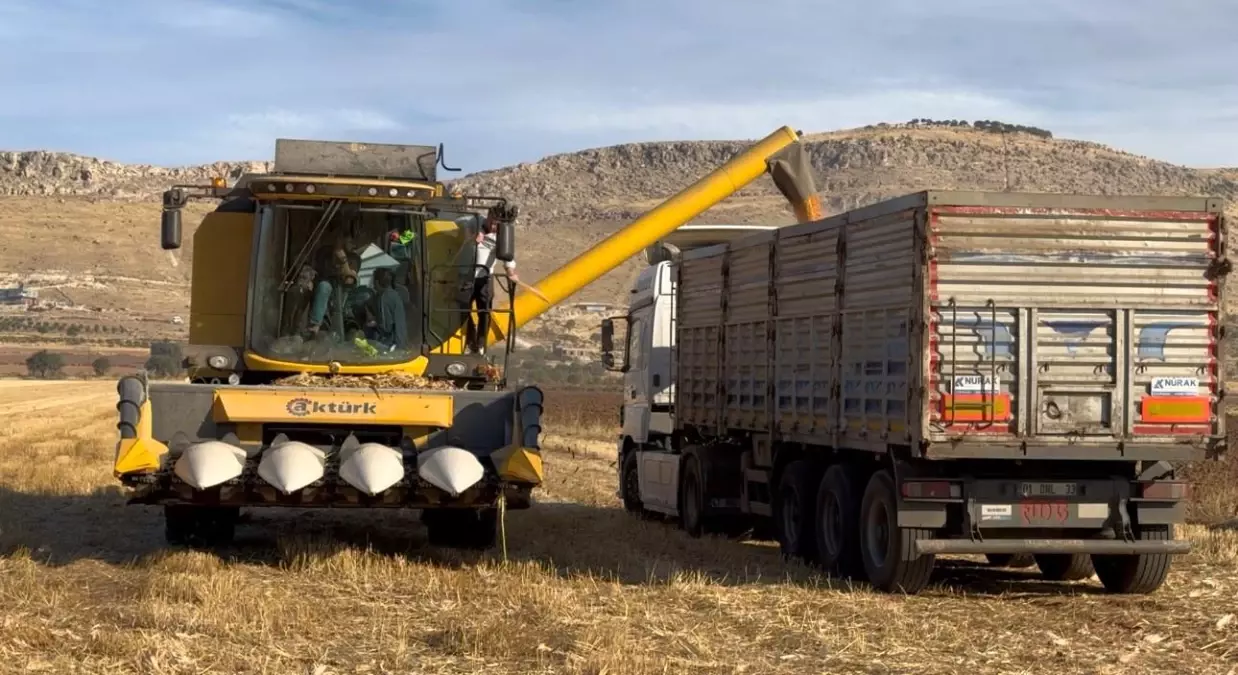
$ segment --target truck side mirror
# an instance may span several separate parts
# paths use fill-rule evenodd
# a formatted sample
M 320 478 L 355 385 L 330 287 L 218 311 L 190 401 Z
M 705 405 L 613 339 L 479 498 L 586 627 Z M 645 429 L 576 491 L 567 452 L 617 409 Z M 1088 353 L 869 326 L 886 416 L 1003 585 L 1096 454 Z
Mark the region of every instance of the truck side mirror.
M 496 242 L 496 247 L 495 256 L 497 260 L 504 262 L 512 262 L 515 258 L 515 238 L 514 223 L 507 221 L 501 221 L 497 223 Z
M 601 349 L 604 361 L 606 356 L 611 356 L 611 361 L 613 364 L 614 338 L 614 327 L 613 320 L 608 318 L 601 321 Z
M 180 249 L 182 242 L 182 232 L 181 211 L 178 207 L 169 209 L 165 208 L 162 212 L 161 221 L 161 245 L 164 250 L 169 250 Z

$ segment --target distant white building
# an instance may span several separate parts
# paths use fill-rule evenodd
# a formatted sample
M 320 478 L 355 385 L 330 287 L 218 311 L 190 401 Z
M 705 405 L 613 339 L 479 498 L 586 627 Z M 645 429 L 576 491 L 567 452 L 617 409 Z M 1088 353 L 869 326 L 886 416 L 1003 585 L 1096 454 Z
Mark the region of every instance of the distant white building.
M 38 299 L 38 293 L 36 289 L 29 289 L 25 288 L 24 284 L 20 283 L 15 287 L 5 288 L 0 288 L 0 304 L 7 305 L 21 305 L 29 307 L 35 304 Z
M 580 303 L 573 303 L 570 307 L 576 310 L 593 313 L 601 313 L 621 309 L 620 305 L 596 302 L 582 302 Z

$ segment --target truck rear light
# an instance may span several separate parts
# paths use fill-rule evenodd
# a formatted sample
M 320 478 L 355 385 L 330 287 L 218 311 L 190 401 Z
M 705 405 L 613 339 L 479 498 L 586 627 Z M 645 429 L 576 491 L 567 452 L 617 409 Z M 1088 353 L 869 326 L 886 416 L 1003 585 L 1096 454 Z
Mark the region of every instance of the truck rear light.
M 1190 493 L 1190 487 L 1188 483 L 1182 482 L 1159 481 L 1157 482 L 1142 483 L 1140 495 L 1145 499 L 1168 500 L 1178 501 L 1188 498 Z
M 902 484 L 901 491 L 904 498 L 911 499 L 956 499 L 961 498 L 961 488 L 959 484 L 946 481 L 907 481 Z

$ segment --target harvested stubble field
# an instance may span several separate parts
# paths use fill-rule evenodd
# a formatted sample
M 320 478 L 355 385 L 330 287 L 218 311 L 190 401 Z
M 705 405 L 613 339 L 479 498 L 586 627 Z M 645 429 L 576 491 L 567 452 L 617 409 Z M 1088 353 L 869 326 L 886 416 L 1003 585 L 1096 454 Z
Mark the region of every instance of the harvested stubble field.
M 937 583 L 917 598 L 882 595 L 831 581 L 799 565 L 783 563 L 772 546 L 720 539 L 693 540 L 667 525 L 624 515 L 615 497 L 611 451 L 617 399 L 603 395 L 550 393 L 547 425 L 548 483 L 532 510 L 509 514 L 509 558 L 431 550 L 411 513 L 259 512 L 239 530 L 236 546 L 214 554 L 164 549 L 157 510 L 125 506 L 109 472 L 115 436 L 112 383 L 0 383 L 0 672 L 95 673 L 768 673 L 1238 673 L 1238 531 L 1196 525 L 1185 528 L 1198 550 L 1179 562 L 1167 586 L 1151 597 L 1102 596 L 1097 583 L 1045 584 L 1029 573 L 987 569 L 961 558 L 943 563 Z M 1234 508 L 1231 495 L 1215 497 L 1208 510 Z M 1214 484 L 1234 488 L 1233 476 Z

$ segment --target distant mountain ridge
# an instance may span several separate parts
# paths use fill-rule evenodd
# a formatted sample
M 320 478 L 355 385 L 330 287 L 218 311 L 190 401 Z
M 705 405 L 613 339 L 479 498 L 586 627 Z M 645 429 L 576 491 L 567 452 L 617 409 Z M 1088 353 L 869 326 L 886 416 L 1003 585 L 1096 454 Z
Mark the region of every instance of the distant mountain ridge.
M 1095 143 L 1057 138 L 1046 130 L 1003 123 L 917 120 L 804 136 L 823 200 L 830 213 L 925 189 L 964 189 L 1119 194 L 1206 195 L 1238 201 L 1238 171 L 1194 169 L 1135 155 Z M 270 170 L 265 161 L 225 162 L 178 168 L 121 164 L 65 152 L 0 152 L 0 196 L 8 207 L 0 210 L 0 272 L 31 273 L 52 269 L 185 283 L 192 254 L 192 233 L 202 204 L 185 217 L 187 247 L 172 257 L 158 249 L 158 195 L 172 183 L 201 183 L 219 174 L 234 179 L 244 172 Z M 506 196 L 522 206 L 518 259 L 526 280 L 535 280 L 734 156 L 752 141 L 724 140 L 630 143 L 552 155 L 538 161 L 474 173 L 452 181 L 473 192 Z M 760 179 L 701 216 L 696 223 L 789 224 L 795 219 L 767 177 Z M 622 301 L 641 263 L 633 259 L 587 288 L 576 299 Z M 109 302 L 101 289 L 91 301 L 105 306 L 135 303 L 131 297 Z

